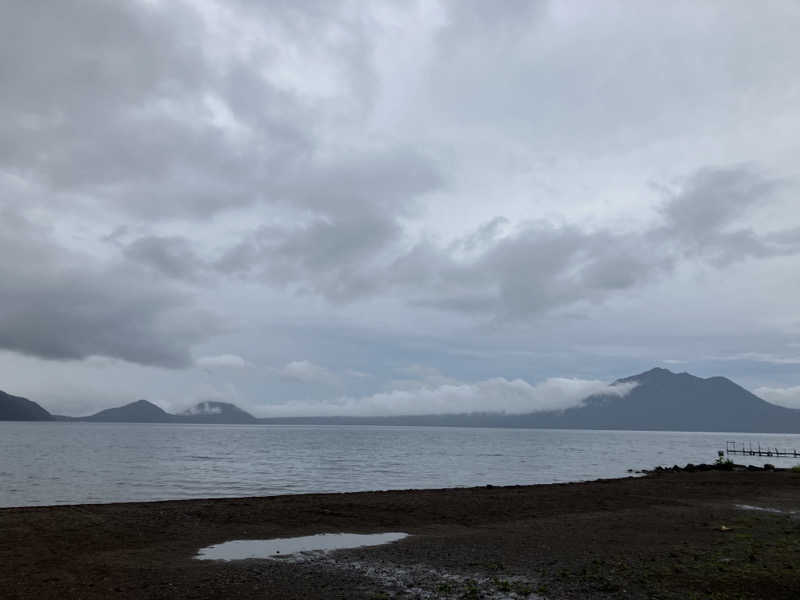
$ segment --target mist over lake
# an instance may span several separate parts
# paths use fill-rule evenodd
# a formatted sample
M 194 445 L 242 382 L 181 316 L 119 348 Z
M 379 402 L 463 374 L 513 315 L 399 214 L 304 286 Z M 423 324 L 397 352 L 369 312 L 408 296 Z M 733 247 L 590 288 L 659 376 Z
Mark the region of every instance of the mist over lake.
M 627 470 L 713 461 L 726 440 L 751 441 L 771 446 L 800 448 L 800 435 L 613 431 L 354 426 L 298 426 L 0 422 L 0 506 L 15 506 L 224 497 L 395 489 L 551 483 L 627 476 Z M 748 458 L 743 461 L 761 464 L 777 460 Z

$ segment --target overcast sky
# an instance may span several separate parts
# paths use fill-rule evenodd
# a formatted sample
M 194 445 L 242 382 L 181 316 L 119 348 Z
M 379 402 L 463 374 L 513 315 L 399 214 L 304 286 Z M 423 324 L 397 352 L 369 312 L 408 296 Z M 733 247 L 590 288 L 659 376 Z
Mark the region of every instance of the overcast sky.
M 205 400 L 230 400 L 260 416 L 294 414 L 391 414 L 498 409 L 516 411 L 567 406 L 621 378 L 658 365 L 698 375 L 725 375 L 776 402 L 800 408 L 800 2 L 787 1 L 579 2 L 200 0 L 0 0 L 0 389 L 36 400 L 53 412 L 79 415 L 144 397 L 171 411 Z

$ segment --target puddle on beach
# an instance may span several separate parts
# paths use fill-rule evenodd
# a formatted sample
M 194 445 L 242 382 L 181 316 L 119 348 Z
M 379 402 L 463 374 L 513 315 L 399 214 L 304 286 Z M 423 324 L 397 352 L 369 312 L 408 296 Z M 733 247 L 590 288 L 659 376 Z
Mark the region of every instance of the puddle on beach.
M 204 548 L 199 551 L 196 558 L 202 560 L 241 560 L 255 558 L 276 558 L 306 552 L 315 552 L 354 548 L 384 544 L 400 540 L 408 536 L 406 533 L 394 532 L 375 534 L 356 534 L 348 533 L 326 534 L 289 538 L 281 538 L 262 540 L 235 540 Z
M 452 572 L 433 568 L 423 564 L 398 564 L 382 560 L 376 564 L 367 557 L 355 560 L 347 556 L 343 557 L 327 552 L 333 550 L 379 545 L 397 541 L 409 536 L 405 533 L 385 533 L 368 535 L 340 533 L 290 538 L 262 540 L 237 540 L 203 548 L 195 558 L 203 560 L 220 560 L 229 561 L 255 558 L 270 559 L 285 559 L 292 563 L 301 562 L 310 562 L 321 568 L 357 573 L 375 581 L 376 585 L 390 592 L 391 597 L 438 598 L 445 600 L 468 597 L 480 597 L 489 600 L 512 600 L 520 598 L 531 600 L 545 600 L 542 596 L 532 593 L 539 583 L 523 577 L 512 576 L 500 580 L 495 574 Z
M 766 507 L 752 506 L 754 505 L 737 504 L 735 507 L 741 510 L 757 511 L 778 514 L 797 515 L 799 511 L 789 511 L 776 508 Z

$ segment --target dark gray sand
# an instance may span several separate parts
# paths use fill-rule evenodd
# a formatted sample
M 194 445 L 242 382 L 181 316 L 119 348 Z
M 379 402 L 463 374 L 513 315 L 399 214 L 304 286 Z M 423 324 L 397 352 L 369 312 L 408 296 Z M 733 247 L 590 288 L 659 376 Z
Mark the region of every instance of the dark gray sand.
M 261 598 L 714 598 L 800 599 L 800 518 L 800 474 L 788 472 L 709 472 L 668 472 L 637 478 L 554 485 L 287 496 L 254 498 L 0 509 L 0 598 Z M 340 532 L 359 533 L 407 532 L 410 537 L 381 546 L 291 555 L 284 558 L 229 561 L 197 560 L 199 549 L 232 540 L 288 537 Z

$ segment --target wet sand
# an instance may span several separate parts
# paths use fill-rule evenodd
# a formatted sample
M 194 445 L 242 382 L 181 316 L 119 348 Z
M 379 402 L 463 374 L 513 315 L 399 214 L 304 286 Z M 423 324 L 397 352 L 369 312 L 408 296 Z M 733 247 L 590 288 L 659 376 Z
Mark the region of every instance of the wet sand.
M 644 477 L 566 484 L 508 487 L 402 491 L 0 509 L 0 598 L 15 598 L 312 598 L 715 598 L 800 599 L 800 515 L 790 513 L 800 510 L 800 474 L 789 472 L 667 472 Z M 361 533 L 408 532 L 410 537 L 387 545 L 291 557 L 277 560 L 207 561 L 193 558 L 201 548 L 231 540 L 288 537 L 340 532 Z M 736 505 L 774 509 L 770 511 L 745 509 Z

